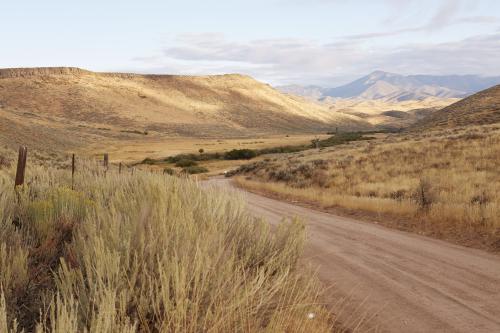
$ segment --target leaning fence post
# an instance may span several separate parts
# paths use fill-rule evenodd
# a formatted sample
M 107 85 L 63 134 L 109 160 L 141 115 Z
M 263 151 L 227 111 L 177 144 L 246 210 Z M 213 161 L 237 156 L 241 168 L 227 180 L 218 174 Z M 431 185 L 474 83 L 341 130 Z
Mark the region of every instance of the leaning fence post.
M 73 152 L 72 157 L 72 190 L 74 190 L 74 182 L 75 166 L 75 155 Z
M 103 163 L 105 171 L 105 173 L 107 173 L 109 161 L 109 157 L 108 153 L 106 153 L 104 154 Z
M 22 145 L 19 149 L 18 161 L 17 166 L 15 182 L 15 187 L 20 186 L 24 184 L 25 172 L 27 156 L 27 147 L 23 146 Z

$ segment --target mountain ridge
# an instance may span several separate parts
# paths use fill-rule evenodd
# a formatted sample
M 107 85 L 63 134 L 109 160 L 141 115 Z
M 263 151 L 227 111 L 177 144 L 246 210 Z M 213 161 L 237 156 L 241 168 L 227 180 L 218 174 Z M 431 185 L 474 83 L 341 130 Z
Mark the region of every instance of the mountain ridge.
M 31 138 L 34 144 L 50 142 L 56 145 L 78 146 L 78 141 L 90 142 L 109 139 L 118 140 L 137 139 L 137 133 L 149 133 L 140 140 L 173 136 L 190 137 L 245 137 L 274 134 L 315 133 L 325 132 L 337 126 L 355 130 L 372 128 L 370 124 L 356 117 L 332 112 L 325 106 L 297 97 L 283 94 L 270 86 L 245 75 L 231 74 L 212 76 L 189 76 L 119 73 L 98 73 L 79 68 L 57 67 L 53 68 L 34 68 L 0 69 L 0 143 L 19 143 Z M 17 140 L 22 135 L 24 140 Z
M 391 102 L 397 102 L 411 100 L 422 100 L 429 97 L 448 98 L 463 98 L 477 92 L 487 88 L 496 84 L 500 84 L 500 77 L 485 77 L 474 75 L 403 75 L 380 71 L 375 71 L 367 75 L 342 86 L 331 88 L 326 88 L 315 86 L 315 96 L 308 95 L 308 89 L 300 89 L 300 85 L 293 85 L 293 89 L 289 86 L 279 86 L 278 89 L 286 93 L 296 94 L 313 100 L 322 101 L 327 101 L 332 98 L 372 100 L 382 99 Z
M 487 125 L 496 123 L 500 123 L 500 85 L 497 85 L 472 95 L 446 107 L 435 111 L 423 119 L 412 126 L 411 129 L 416 130 L 421 130 L 451 128 L 472 125 Z

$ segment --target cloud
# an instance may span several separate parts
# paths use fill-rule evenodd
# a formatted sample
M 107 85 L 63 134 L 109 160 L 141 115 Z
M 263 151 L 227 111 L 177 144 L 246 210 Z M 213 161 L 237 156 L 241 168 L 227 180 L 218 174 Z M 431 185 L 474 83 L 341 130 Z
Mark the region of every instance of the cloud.
M 425 32 L 431 32 L 438 31 L 450 26 L 464 24 L 496 24 L 500 22 L 500 17 L 494 16 L 468 16 L 458 17 L 467 3 L 462 0 L 446 0 L 441 3 L 437 10 L 425 24 L 414 27 L 394 29 L 390 31 L 384 31 L 350 35 L 345 36 L 344 38 L 358 40 L 366 39 L 390 37 L 408 33 Z M 395 3 L 392 5 L 407 6 L 414 2 L 411 0 L 399 2 L 395 0 L 388 2 Z M 385 20 L 386 23 L 394 20 L 390 18 Z
M 500 18 L 492 16 L 471 16 L 467 17 L 463 17 L 455 19 L 445 24 L 438 24 L 432 19 L 428 24 L 418 27 L 398 29 L 390 31 L 373 32 L 369 33 L 348 35 L 343 37 L 344 39 L 359 40 L 377 38 L 390 37 L 399 35 L 403 34 L 421 32 L 430 32 L 438 30 L 448 26 L 463 24 L 495 24 L 500 22 Z
M 437 11 L 432 17 L 425 27 L 427 29 L 431 30 L 440 29 L 449 25 L 460 11 L 463 5 L 463 1 L 455 0 L 445 0 L 442 4 Z
M 500 52 L 500 33 L 490 35 L 473 37 L 461 41 L 436 44 L 409 45 L 393 50 L 390 52 L 380 54 L 371 60 L 372 66 L 381 66 L 388 70 L 405 73 L 458 74 L 469 74 L 500 75 L 500 61 L 497 56 Z
M 303 83 L 334 86 L 377 69 L 407 74 L 469 74 L 500 75 L 500 32 L 489 35 L 478 36 L 454 42 L 435 44 L 409 44 L 397 47 L 371 49 L 360 43 L 343 41 L 325 44 L 313 40 L 291 39 L 269 39 L 240 42 L 228 40 L 221 34 L 184 35 L 178 38 L 175 45 L 164 49 L 161 53 L 154 56 L 134 59 L 144 67 L 163 72 L 194 74 L 244 73 L 273 84 Z
M 500 18 L 495 16 L 468 16 L 470 17 L 465 17 L 459 18 L 454 22 L 456 23 L 460 23 L 485 24 L 493 24 L 500 23 Z

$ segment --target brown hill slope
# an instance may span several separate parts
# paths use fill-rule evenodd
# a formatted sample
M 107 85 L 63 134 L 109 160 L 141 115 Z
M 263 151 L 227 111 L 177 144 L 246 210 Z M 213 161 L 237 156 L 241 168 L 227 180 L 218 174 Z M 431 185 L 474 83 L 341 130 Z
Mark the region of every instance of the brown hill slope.
M 21 136 L 51 143 L 71 146 L 86 141 L 95 141 L 101 137 L 126 138 L 132 134 L 139 135 L 145 131 L 151 136 L 235 137 L 280 133 L 301 133 L 323 131 L 337 126 L 348 129 L 362 129 L 371 126 L 359 118 L 329 111 L 326 107 L 284 94 L 247 76 L 239 75 L 203 76 L 144 75 L 116 73 L 96 73 L 76 68 L 32 68 L 28 69 L 0 69 L 0 141 L 12 141 Z
M 500 84 L 491 88 L 482 91 L 451 105 L 440 110 L 435 111 L 414 126 L 415 129 L 430 129 L 447 128 L 471 125 L 482 125 L 496 123 L 500 122 Z

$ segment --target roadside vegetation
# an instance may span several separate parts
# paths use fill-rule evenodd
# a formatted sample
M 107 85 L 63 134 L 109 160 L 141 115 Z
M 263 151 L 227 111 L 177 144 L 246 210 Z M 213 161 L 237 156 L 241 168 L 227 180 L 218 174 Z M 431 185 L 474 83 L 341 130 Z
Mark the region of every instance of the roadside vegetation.
M 250 160 L 263 155 L 274 154 L 282 154 L 306 151 L 312 148 L 322 149 L 355 141 L 370 140 L 374 138 L 366 135 L 376 133 L 374 132 L 367 133 L 359 132 L 347 132 L 334 135 L 330 134 L 331 136 L 325 139 L 313 139 L 310 144 L 288 145 L 265 148 L 257 149 L 234 149 L 224 152 L 214 152 L 206 153 L 203 149 L 199 149 L 199 154 L 193 153 L 175 155 L 160 159 L 147 158 L 138 164 L 148 165 L 165 166 L 169 167 L 174 166 L 181 169 L 183 173 L 205 173 L 209 171 L 206 167 L 195 168 L 200 163 L 226 160 L 227 161 Z M 198 172 L 189 172 L 194 170 Z
M 436 132 L 389 135 L 384 139 L 369 141 L 361 141 L 320 151 L 316 150 L 267 158 L 261 161 L 244 165 L 229 175 L 237 175 L 236 182 L 249 189 L 311 204 L 320 208 L 340 212 L 362 215 L 371 220 L 376 220 L 394 227 L 452 240 L 463 244 L 500 250 L 500 160 L 500 125 L 489 125 L 447 130 Z
M 29 159 L 25 186 L 14 189 L 15 154 L 0 149 L 0 332 L 196 332 L 330 332 L 333 325 L 329 314 L 320 303 L 320 288 L 315 278 L 305 270 L 297 270 L 296 266 L 305 238 L 303 225 L 299 221 L 285 222 L 272 232 L 268 224 L 247 215 L 242 200 L 214 188 L 202 189 L 192 181 L 162 173 L 104 171 L 103 166 L 91 161 L 78 161 L 74 189 L 71 189 L 71 173 L 66 162 L 50 167 Z

